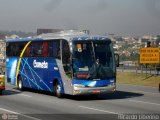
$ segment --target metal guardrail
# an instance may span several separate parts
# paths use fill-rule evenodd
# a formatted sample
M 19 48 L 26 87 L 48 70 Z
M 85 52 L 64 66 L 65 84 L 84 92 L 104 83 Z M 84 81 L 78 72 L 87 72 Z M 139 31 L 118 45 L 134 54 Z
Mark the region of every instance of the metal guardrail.
M 153 75 L 160 75 L 160 67 L 151 67 L 147 66 L 149 67 L 141 66 L 120 66 L 122 67 L 117 67 L 117 71 L 122 72 L 128 72 L 143 73 Z

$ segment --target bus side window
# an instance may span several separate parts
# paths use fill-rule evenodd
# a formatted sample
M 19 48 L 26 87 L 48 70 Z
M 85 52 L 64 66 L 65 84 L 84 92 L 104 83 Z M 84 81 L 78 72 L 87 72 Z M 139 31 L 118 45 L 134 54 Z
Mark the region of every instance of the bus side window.
M 69 43 L 65 40 L 63 40 L 62 43 L 62 61 L 64 70 L 66 75 L 70 78 L 72 78 L 73 75 L 72 70 L 71 63 L 72 65 L 71 57 L 70 48 L 69 47 Z
M 49 41 L 49 44 L 48 47 L 49 45 L 48 50 L 49 57 L 53 57 L 53 42 L 51 41 Z
M 7 56 L 20 56 L 24 47 L 26 43 L 27 42 L 16 42 L 14 43 L 6 43 L 8 44 L 7 47 Z
M 53 57 L 58 58 L 56 59 L 60 59 L 60 39 L 59 41 L 57 40 L 55 41 L 53 41 Z
M 20 56 L 26 44 L 26 42 L 22 42 L 18 44 L 18 50 L 17 55 Z
M 31 55 L 31 45 L 29 45 L 26 49 L 24 55 L 26 57 L 32 56 Z
M 12 47 L 13 52 L 13 56 L 18 56 L 18 52 L 21 52 L 19 51 L 19 47 L 15 42 L 13 46 L 12 45 L 13 49 Z
M 62 50 L 63 50 L 62 54 L 63 52 L 62 56 L 63 58 L 62 62 L 63 60 L 63 64 L 69 64 L 70 60 L 70 55 L 69 46 L 67 41 L 63 41 L 62 46 L 63 44 L 62 48 L 63 46 Z
M 56 53 L 56 57 L 57 59 L 61 59 L 60 48 L 60 41 L 57 41 L 57 46 Z
M 6 52 L 7 56 L 12 56 L 12 52 L 11 45 L 10 43 L 7 43 L 6 46 L 7 47 Z
M 49 48 L 48 42 L 45 41 L 45 43 L 44 41 L 42 47 L 43 45 L 42 49 L 43 47 L 43 57 L 48 57 L 48 52 L 49 54 L 48 50 L 48 46 Z
M 71 72 L 71 59 L 70 56 L 71 58 L 70 53 L 69 45 L 67 41 L 63 40 L 62 43 L 62 59 L 63 65 L 65 72 Z
M 42 42 L 36 42 L 32 43 L 32 45 L 31 54 L 35 57 L 42 57 L 42 53 L 43 47 L 42 46 Z

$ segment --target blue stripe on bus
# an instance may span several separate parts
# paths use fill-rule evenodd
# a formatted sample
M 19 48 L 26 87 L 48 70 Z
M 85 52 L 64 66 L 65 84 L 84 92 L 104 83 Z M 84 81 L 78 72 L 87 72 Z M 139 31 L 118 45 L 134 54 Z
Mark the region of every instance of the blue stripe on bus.
M 115 83 L 115 78 L 111 78 L 113 79 L 99 80 L 78 80 L 74 79 L 72 82 L 72 85 L 76 84 L 80 84 L 85 86 L 88 87 L 86 86 L 91 87 L 100 87 L 107 86 L 109 84 L 113 83 L 113 80 Z

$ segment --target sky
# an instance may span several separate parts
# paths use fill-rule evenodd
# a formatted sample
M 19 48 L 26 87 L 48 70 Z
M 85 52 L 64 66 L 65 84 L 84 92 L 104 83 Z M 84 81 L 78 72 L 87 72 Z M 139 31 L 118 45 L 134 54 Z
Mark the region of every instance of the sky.
M 98 34 L 102 35 L 106 34 L 127 35 L 134 35 L 139 36 L 148 34 L 151 35 L 155 35 L 160 34 L 160 0 L 0 0 L 0 30 L 5 30 L 12 31 L 12 30 L 28 32 L 36 32 L 37 27 L 38 28 L 64 29 L 81 29 L 79 30 L 85 29 L 90 30 L 92 34 Z

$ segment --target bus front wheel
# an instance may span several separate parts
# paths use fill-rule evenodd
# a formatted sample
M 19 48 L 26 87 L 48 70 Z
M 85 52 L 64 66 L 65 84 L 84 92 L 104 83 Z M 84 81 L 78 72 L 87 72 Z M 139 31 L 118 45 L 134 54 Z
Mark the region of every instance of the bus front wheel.
M 61 92 L 61 87 L 59 83 L 57 82 L 55 85 L 55 93 L 58 98 L 62 98 L 63 94 Z
M 0 90 L 0 95 L 2 95 L 2 90 Z

